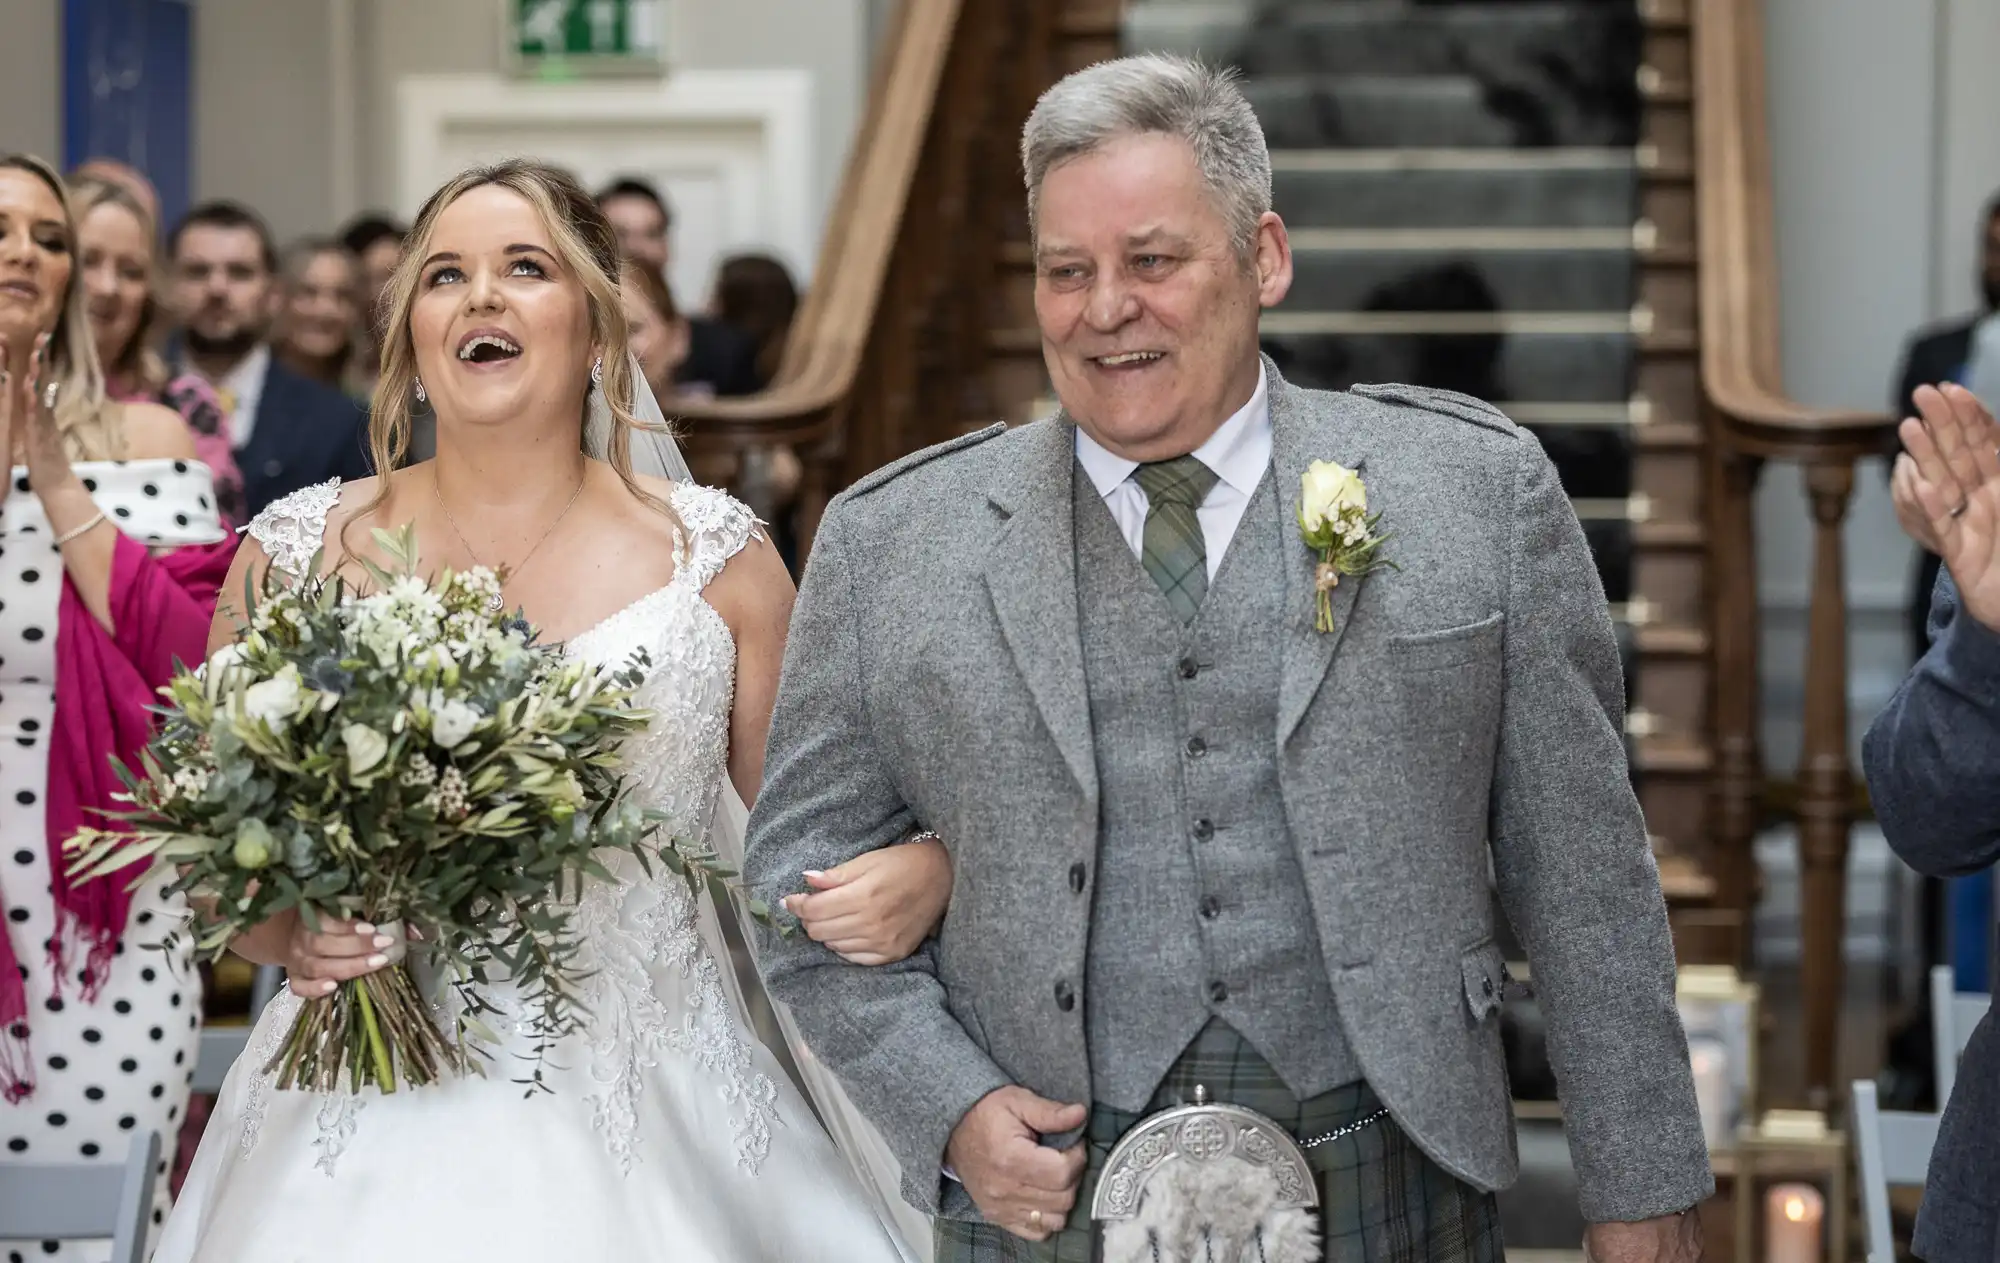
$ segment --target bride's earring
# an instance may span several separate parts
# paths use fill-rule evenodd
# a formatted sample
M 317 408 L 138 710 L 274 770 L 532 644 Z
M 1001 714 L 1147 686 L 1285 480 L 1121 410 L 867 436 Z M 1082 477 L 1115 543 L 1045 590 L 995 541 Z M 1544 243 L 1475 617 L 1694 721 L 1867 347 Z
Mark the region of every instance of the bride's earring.
M 601 356 L 594 361 L 590 375 L 593 386 L 601 387 L 603 374 L 603 361 Z
M 420 379 L 415 381 L 415 397 L 419 403 L 427 403 L 427 395 Z

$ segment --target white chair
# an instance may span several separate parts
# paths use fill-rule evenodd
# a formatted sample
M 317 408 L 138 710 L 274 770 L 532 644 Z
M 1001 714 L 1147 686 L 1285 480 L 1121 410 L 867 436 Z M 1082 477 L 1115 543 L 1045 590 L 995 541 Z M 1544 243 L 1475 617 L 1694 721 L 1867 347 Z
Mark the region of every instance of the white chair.
M 9 1237 L 30 1240 L 112 1240 L 110 1263 L 143 1263 L 162 1140 L 157 1131 L 135 1135 L 125 1163 L 67 1163 L 40 1165 L 7 1165 L 5 1179 L 0 1181 L 0 1221 Z
M 1955 990 L 1953 970 L 1948 966 L 1936 966 L 1930 974 L 1937 1104 L 1941 1114 L 1954 1084 L 1958 1061 L 1979 1022 L 1990 1009 L 1992 996 L 1984 993 L 1960 993 Z
M 1880 1110 L 1875 1082 L 1860 1079 L 1852 1084 L 1853 1104 L 1852 1130 L 1855 1140 L 1868 1245 L 1868 1263 L 1896 1263 L 1888 1194 L 1891 1187 L 1923 1186 L 1939 1127 L 1939 1115 Z

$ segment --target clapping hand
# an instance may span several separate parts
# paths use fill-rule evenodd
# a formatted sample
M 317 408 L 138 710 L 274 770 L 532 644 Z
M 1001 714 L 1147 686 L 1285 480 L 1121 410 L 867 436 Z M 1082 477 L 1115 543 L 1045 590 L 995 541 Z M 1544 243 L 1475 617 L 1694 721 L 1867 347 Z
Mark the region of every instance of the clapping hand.
M 1910 537 L 1939 556 L 1953 578 L 1965 611 L 1988 629 L 2000 631 L 2000 427 L 1979 400 L 1961 387 L 1949 385 L 1939 389 L 1923 386 L 1914 395 L 1921 417 L 1904 420 L 1898 433 L 1906 452 L 1897 458 L 1891 488 L 1899 520 Z
M 70 473 L 70 464 L 54 414 L 55 388 L 52 382 L 46 383 L 50 334 L 37 335 L 26 372 L 17 375 L 7 370 L 11 349 L 5 338 L 0 338 L 0 433 L 5 435 L 12 463 L 26 464 L 31 483 L 39 489 L 59 484 Z

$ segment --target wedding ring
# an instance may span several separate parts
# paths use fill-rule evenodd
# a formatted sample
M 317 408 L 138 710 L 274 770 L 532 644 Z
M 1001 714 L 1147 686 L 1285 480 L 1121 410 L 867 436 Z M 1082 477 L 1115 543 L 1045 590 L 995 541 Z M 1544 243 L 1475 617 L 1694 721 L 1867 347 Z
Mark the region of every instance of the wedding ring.
M 1029 1216 L 1029 1223 L 1031 1230 L 1038 1232 L 1042 1230 L 1043 1220 L 1043 1213 L 1038 1209 L 1031 1209 Z
M 1969 504 L 1969 500 L 1962 500 L 1957 506 L 1950 510 L 1949 518 L 1956 519 L 1963 515 L 1967 509 Z
M 46 387 L 43 393 L 43 404 L 45 409 L 53 412 L 59 393 L 60 384 L 56 382 L 50 382 Z

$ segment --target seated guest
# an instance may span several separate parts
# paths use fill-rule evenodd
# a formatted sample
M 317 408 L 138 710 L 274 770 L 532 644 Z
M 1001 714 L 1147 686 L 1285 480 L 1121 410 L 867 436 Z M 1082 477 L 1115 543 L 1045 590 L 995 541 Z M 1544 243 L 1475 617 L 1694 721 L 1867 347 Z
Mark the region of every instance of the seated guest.
M 0 727 L 10 738 L 0 768 L 0 906 L 0 1186 L 14 1163 L 83 1163 L 117 1171 L 135 1134 L 175 1135 L 187 1102 L 203 993 L 188 943 L 156 951 L 188 909 L 156 879 L 133 890 L 131 870 L 85 881 L 69 877 L 64 841 L 119 807 L 114 758 L 131 766 L 152 730 L 151 708 L 178 663 L 203 659 L 217 591 L 235 550 L 216 513 L 211 479 L 180 416 L 156 403 L 111 400 L 89 326 L 75 217 L 55 171 L 34 158 L 0 155 L 0 367 L 0 428 L 10 432 L 13 468 L 0 489 Z M 102 1258 L 101 1249 L 0 1240 L 0 1258 Z M 159 1224 L 169 1199 L 166 1179 L 157 1182 L 151 1219 Z
M 689 321 L 679 313 L 667 283 L 659 273 L 628 260 L 621 279 L 621 289 L 632 349 L 655 396 L 670 417 L 676 389 L 675 377 L 689 351 Z
M 189 427 L 198 454 L 213 476 L 218 507 L 225 522 L 247 522 L 243 483 L 224 425 L 219 398 L 206 381 L 192 373 L 174 374 L 152 345 L 160 310 L 156 292 L 158 270 L 156 229 L 145 208 L 127 186 L 93 177 L 72 177 L 70 188 L 78 223 L 78 244 L 90 326 L 97 356 L 105 371 L 107 396 L 122 402 L 159 402 L 175 410 Z
M 765 254 L 743 254 L 725 258 L 718 271 L 712 310 L 717 319 L 749 338 L 756 347 L 756 366 L 761 388 L 776 378 L 800 296 L 789 270 L 778 260 Z
M 379 372 L 381 339 L 384 317 L 382 298 L 401 259 L 408 230 L 398 221 L 379 214 L 368 214 L 351 221 L 340 234 L 340 242 L 359 263 L 361 282 L 358 300 L 362 319 L 362 336 L 353 368 L 363 398 L 371 394 Z
M 757 369 L 757 347 L 752 340 L 718 320 L 696 317 L 689 319 L 689 351 L 675 379 L 681 394 L 694 397 L 754 394 L 762 385 Z M 597 202 L 612 224 L 625 257 L 665 277 L 669 262 L 670 213 L 663 197 L 649 183 L 627 177 L 614 182 L 598 193 Z
M 358 353 L 361 278 L 357 261 L 340 242 L 327 238 L 309 238 L 295 244 L 284 256 L 280 287 L 281 307 L 273 343 L 278 361 L 300 375 L 364 400 L 367 387 L 357 380 L 353 369 Z
M 268 340 L 276 307 L 277 257 L 269 230 L 254 212 L 231 202 L 210 202 L 192 210 L 169 238 L 170 304 L 180 322 L 178 354 L 181 363 L 213 385 L 220 396 L 232 445 L 244 476 L 247 507 L 252 516 L 270 502 L 299 489 L 338 477 L 349 481 L 370 475 L 365 439 L 366 411 L 339 391 L 309 379 L 276 361 Z

